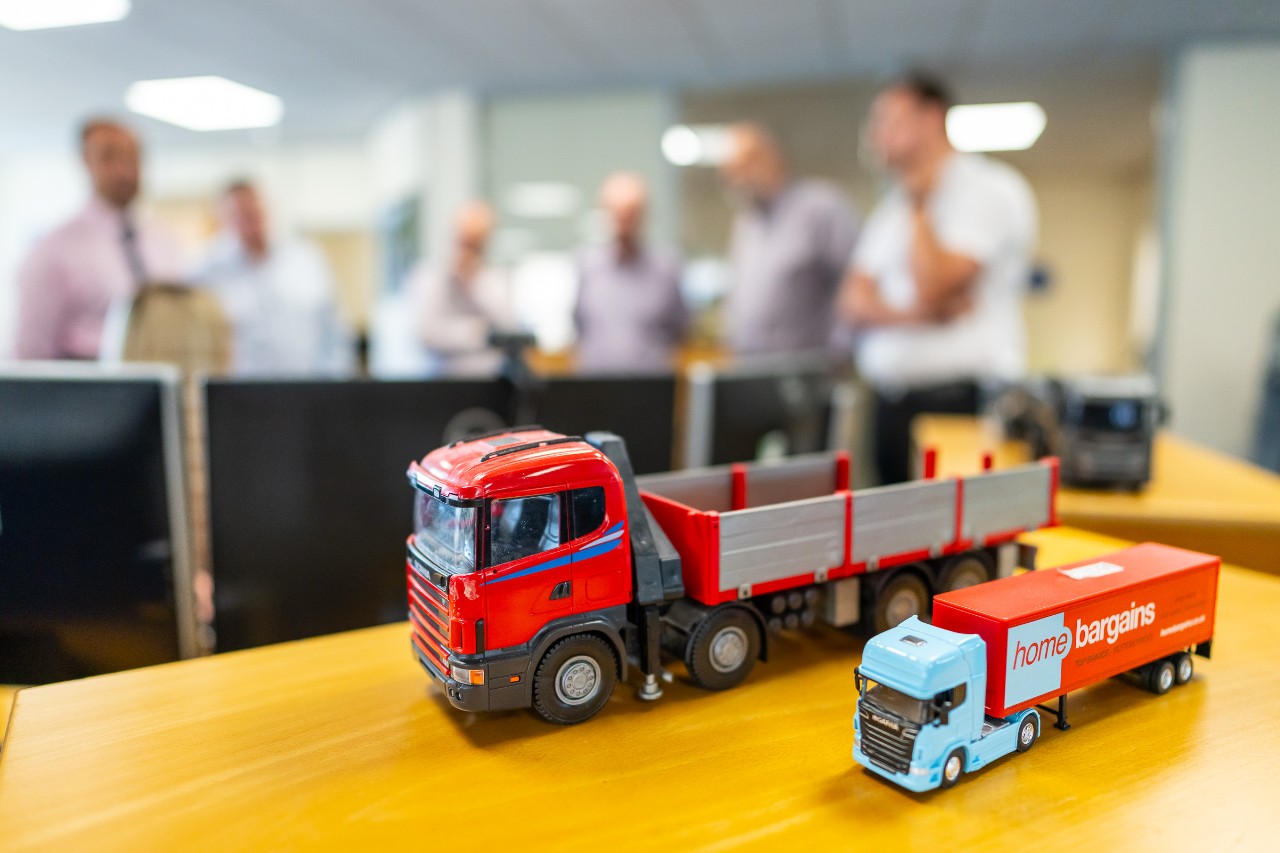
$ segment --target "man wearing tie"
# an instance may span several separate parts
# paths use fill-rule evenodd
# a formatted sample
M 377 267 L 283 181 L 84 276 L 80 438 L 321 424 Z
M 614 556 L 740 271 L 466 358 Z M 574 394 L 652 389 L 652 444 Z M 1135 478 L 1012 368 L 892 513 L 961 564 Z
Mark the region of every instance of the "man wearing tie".
M 29 359 L 96 359 L 99 355 L 104 320 L 113 300 L 130 296 L 147 281 L 179 281 L 184 261 L 175 243 L 161 231 L 139 221 L 132 206 L 139 189 L 139 143 L 132 130 L 110 119 L 91 119 L 81 127 L 81 151 L 94 195 L 78 215 L 37 242 L 18 272 L 19 295 L 15 357 Z

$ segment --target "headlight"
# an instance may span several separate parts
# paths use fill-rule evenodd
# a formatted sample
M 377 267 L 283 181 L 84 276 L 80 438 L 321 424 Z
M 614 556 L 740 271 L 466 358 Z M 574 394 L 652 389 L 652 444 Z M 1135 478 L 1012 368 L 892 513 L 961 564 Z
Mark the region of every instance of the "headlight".
M 450 675 L 452 679 L 462 684 L 479 685 L 484 685 L 484 671 L 481 669 L 471 669 L 460 667 L 455 665 L 450 667 Z

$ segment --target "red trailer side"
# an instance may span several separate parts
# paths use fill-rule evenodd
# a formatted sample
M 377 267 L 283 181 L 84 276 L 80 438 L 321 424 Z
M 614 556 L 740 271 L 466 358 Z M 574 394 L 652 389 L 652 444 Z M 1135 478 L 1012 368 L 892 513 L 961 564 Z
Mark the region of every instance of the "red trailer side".
M 988 715 L 1003 717 L 1178 652 L 1210 642 L 1213 634 L 1219 558 L 1149 542 L 1112 555 L 941 594 L 934 598 L 934 625 L 956 632 L 978 634 L 986 642 L 988 671 L 986 705 Z

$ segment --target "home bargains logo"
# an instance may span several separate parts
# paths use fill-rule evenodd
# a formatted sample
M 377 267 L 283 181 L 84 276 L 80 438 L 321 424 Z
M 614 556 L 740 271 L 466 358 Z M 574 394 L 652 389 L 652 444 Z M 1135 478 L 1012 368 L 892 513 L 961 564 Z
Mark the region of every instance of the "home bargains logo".
M 1052 692 L 1060 688 L 1062 683 L 1062 662 L 1073 647 L 1072 631 L 1064 624 L 1064 614 L 1060 613 L 1010 629 L 1008 635 L 1004 705 L 1008 707 Z

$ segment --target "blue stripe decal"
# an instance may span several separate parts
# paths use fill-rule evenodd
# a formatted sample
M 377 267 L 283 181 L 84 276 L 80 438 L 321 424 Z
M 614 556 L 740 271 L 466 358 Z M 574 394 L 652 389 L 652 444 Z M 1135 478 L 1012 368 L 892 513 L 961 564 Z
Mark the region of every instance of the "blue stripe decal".
M 562 566 L 568 563 L 573 559 L 583 560 L 592 558 L 614 550 L 622 543 L 621 538 L 612 541 L 586 548 L 573 555 L 568 555 L 531 566 L 509 575 L 489 581 L 488 584 L 495 584 L 528 576 Z

